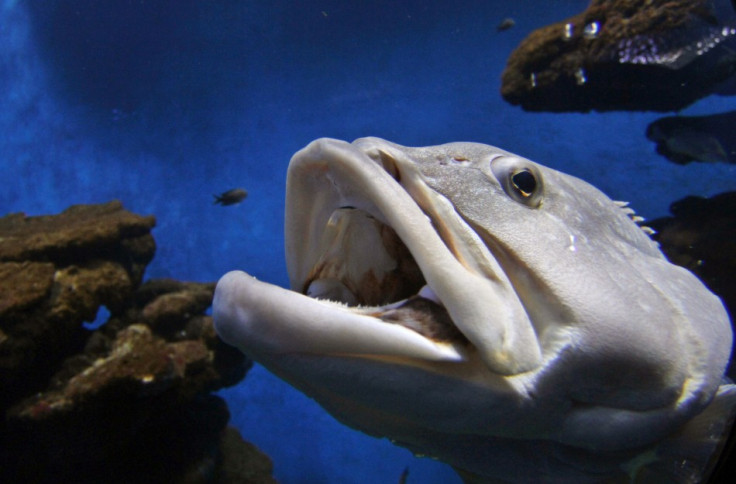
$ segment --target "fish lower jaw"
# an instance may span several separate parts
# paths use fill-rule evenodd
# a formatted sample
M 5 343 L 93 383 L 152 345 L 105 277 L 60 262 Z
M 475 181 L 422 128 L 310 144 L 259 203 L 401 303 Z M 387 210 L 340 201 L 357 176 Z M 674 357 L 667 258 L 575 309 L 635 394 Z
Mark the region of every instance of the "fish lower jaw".
M 433 362 L 458 362 L 466 359 L 454 345 L 432 340 L 399 324 L 387 324 L 357 308 L 351 308 L 343 304 L 314 298 L 261 281 L 241 271 L 233 271 L 223 276 L 218 283 L 213 302 L 213 316 L 217 333 L 226 342 L 239 348 L 246 354 L 259 361 L 269 361 L 279 359 L 286 355 L 309 355 L 323 357 L 397 358 Z

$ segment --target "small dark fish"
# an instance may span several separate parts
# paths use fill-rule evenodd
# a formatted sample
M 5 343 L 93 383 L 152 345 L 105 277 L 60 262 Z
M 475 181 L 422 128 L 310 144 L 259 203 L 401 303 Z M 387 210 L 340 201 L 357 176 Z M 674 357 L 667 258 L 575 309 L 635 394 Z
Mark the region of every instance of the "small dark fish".
M 512 18 L 508 17 L 508 18 L 503 19 L 499 25 L 498 23 L 497 30 L 499 32 L 505 31 L 515 26 L 515 20 Z
M 218 196 L 219 195 L 213 195 L 215 198 L 214 204 L 220 204 L 226 206 L 237 204 L 241 202 L 246 198 L 248 194 L 246 190 L 241 188 L 236 188 L 227 191 Z
M 409 473 L 409 469 L 410 468 L 406 467 L 401 474 L 399 480 L 399 484 L 406 484 Z
M 736 162 L 734 155 L 736 149 L 731 141 L 731 123 L 734 118 L 734 113 L 724 113 L 708 116 L 678 116 L 666 117 L 655 121 L 647 127 L 646 137 L 657 144 L 656 151 L 670 160 L 679 164 L 686 164 L 692 162 L 719 163 L 732 163 Z
M 670 158 L 684 161 L 696 161 L 710 163 L 720 162 L 727 163 L 729 159 L 728 155 L 720 141 L 715 136 L 696 130 L 679 130 L 672 133 L 671 137 L 664 140 L 664 152 L 671 154 Z

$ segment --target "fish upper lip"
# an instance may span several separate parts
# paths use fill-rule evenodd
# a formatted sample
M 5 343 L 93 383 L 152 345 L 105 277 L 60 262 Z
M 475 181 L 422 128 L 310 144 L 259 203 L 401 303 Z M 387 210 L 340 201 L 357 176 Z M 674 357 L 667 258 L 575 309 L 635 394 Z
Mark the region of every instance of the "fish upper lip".
M 458 218 L 450 202 L 429 189 L 411 160 L 401 160 L 401 155 L 387 143 L 372 139 L 358 140 L 352 144 L 336 140 L 322 139 L 314 141 L 293 156 L 287 179 L 286 222 L 286 245 L 287 263 L 292 289 L 302 292 L 319 257 L 322 231 L 335 210 L 341 207 L 353 207 L 364 212 L 394 230 L 416 261 L 427 284 L 450 315 L 451 320 L 479 353 L 480 358 L 495 372 L 502 374 L 517 374 L 538 367 L 541 361 L 541 349 L 531 326 L 518 328 L 519 309 L 507 304 L 506 298 L 516 298 L 501 270 L 495 279 L 463 265 L 472 264 L 464 250 L 489 252 L 482 243 L 473 243 L 471 250 L 462 246 L 464 241 L 444 240 L 453 237 L 458 224 L 462 225 L 460 237 L 475 237 Z M 441 227 L 448 217 L 455 227 Z

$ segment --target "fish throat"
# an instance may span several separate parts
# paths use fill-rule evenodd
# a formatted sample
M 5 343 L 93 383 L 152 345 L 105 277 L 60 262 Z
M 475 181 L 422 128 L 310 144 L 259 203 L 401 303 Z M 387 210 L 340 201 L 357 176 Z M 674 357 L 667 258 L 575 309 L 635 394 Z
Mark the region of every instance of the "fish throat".
M 314 298 L 341 302 L 360 312 L 390 324 L 399 324 L 435 341 L 465 341 L 464 337 L 453 323 L 447 311 L 428 286 L 419 266 L 408 249 L 394 229 L 378 220 L 367 212 L 350 206 L 335 209 L 324 228 L 319 246 L 319 254 L 301 289 L 302 293 Z

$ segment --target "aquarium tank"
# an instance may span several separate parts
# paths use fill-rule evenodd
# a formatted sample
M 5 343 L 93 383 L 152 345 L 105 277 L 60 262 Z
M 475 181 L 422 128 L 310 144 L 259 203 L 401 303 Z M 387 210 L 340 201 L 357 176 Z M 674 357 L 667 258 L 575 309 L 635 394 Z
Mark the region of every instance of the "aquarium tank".
M 735 459 L 732 432 L 736 403 L 731 356 L 736 288 L 736 8 L 732 0 L 377 1 L 299 0 L 0 0 L 0 406 L 0 479 L 4 482 L 151 482 L 348 483 L 727 482 Z

